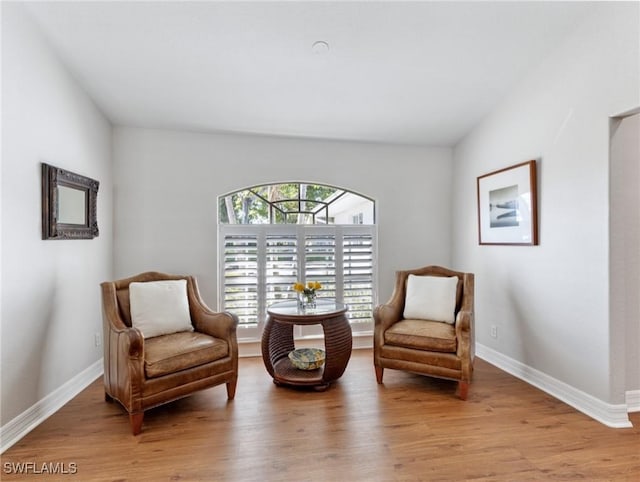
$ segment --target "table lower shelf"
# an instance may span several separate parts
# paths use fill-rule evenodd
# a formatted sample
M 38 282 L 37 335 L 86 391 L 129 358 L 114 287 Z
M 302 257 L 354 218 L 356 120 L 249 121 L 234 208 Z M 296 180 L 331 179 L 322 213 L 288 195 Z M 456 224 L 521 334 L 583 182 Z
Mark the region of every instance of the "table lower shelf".
M 330 384 L 323 380 L 324 366 L 314 370 L 301 370 L 293 366 L 288 357 L 283 357 L 273 365 L 274 373 L 274 383 L 296 386 L 307 386 L 322 389 L 326 388 Z

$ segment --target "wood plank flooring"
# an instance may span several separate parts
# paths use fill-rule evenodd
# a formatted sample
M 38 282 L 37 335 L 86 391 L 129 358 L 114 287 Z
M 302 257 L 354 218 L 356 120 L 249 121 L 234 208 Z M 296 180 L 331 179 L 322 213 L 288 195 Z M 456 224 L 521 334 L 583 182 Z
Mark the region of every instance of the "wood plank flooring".
M 376 384 L 371 350 L 356 350 L 343 377 L 325 392 L 305 391 L 274 386 L 259 357 L 240 359 L 240 375 L 235 401 L 227 402 L 224 384 L 146 413 L 142 434 L 132 437 L 126 414 L 117 403 L 105 403 L 101 378 L 2 455 L 2 480 L 160 481 L 165 480 L 202 481 L 459 481 L 541 481 L 545 480 L 640 481 L 640 413 L 631 414 L 634 429 L 610 429 L 559 401 L 479 359 L 467 402 L 455 398 L 456 383 L 386 369 L 383 387 Z M 6 469 L 22 462 L 31 462 L 41 471 L 42 464 L 57 465 L 59 470 L 75 468 L 76 474 L 18 474 Z

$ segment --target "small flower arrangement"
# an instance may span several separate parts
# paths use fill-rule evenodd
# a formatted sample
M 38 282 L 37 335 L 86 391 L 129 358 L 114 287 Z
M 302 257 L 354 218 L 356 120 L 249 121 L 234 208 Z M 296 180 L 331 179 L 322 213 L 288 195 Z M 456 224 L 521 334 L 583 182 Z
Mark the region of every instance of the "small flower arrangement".
M 314 295 L 316 291 L 322 289 L 321 283 L 314 281 L 309 281 L 306 286 L 303 283 L 299 282 L 294 283 L 293 288 L 296 292 L 303 294 L 307 296 Z
M 303 283 L 299 282 L 294 283 L 293 288 L 299 295 L 300 301 L 302 307 L 308 306 L 313 307 L 315 306 L 316 292 L 323 288 L 320 282 L 314 281 L 309 281 L 306 286 Z

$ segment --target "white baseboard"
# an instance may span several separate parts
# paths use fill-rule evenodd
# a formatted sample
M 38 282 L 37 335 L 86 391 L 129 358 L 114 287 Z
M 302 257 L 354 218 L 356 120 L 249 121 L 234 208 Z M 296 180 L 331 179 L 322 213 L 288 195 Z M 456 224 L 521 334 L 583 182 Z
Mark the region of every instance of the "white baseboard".
M 628 412 L 640 412 L 640 390 L 635 390 L 631 391 L 626 391 L 626 400 L 627 408 Z
M 476 354 L 481 358 L 516 377 L 540 389 L 573 407 L 592 418 L 610 427 L 617 428 L 633 427 L 628 417 L 628 403 L 616 405 L 607 403 L 533 368 L 506 356 L 484 345 L 476 344 Z M 636 401 L 640 402 L 640 398 Z
M 90 366 L 58 388 L 28 409 L 1 427 L 0 428 L 0 453 L 4 453 L 8 449 L 67 403 L 94 381 L 103 374 L 103 361 L 102 358 Z

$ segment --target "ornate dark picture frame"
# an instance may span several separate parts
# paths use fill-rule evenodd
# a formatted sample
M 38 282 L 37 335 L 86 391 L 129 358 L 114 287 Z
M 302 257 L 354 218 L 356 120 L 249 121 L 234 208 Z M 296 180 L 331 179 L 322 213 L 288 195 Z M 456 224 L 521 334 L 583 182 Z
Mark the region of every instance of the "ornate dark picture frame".
M 99 187 L 99 181 L 47 164 L 42 162 L 42 239 L 92 239 L 99 235 L 97 220 L 97 194 Z
M 478 224 L 480 245 L 538 245 L 537 185 L 536 160 L 531 160 L 518 164 L 477 177 Z

